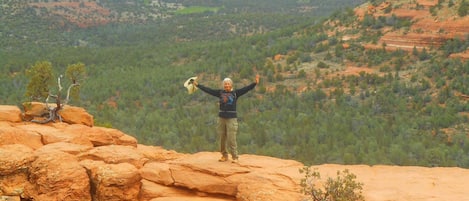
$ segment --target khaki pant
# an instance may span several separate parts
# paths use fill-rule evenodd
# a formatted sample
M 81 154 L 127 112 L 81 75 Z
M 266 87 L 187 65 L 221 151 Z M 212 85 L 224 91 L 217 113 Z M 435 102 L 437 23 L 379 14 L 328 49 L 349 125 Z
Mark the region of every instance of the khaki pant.
M 228 153 L 227 148 L 228 148 L 230 153 L 231 153 L 233 159 L 238 159 L 237 142 L 236 137 L 238 129 L 238 123 L 237 118 L 219 118 L 218 123 L 217 133 L 219 134 L 220 138 L 220 151 L 223 156 L 227 157 Z

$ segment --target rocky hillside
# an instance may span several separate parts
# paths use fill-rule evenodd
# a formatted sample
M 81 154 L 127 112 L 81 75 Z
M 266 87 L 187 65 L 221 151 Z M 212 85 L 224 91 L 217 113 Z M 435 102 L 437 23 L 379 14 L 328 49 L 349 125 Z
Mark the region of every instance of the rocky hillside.
M 124 1 L 114 2 L 85 0 L 71 1 L 66 0 L 46 1 L 27 1 L 9 0 L 1 4 L 6 15 L 13 15 L 26 12 L 35 16 L 46 19 L 60 27 L 67 27 L 71 25 L 81 28 L 93 27 L 107 24 L 113 22 L 141 22 L 168 17 L 168 13 L 182 7 L 178 4 L 174 3 L 167 3 L 159 0 L 147 1 L 144 3 L 136 1 Z
M 66 200 L 95 201 L 101 200 L 177 201 L 206 201 L 241 200 L 246 201 L 301 200 L 305 197 L 300 192 L 300 181 L 303 176 L 298 172 L 304 165 L 296 161 L 246 154 L 241 155 L 239 164 L 217 161 L 219 154 L 211 151 L 192 154 L 179 153 L 159 147 L 140 144 L 133 137 L 115 129 L 92 126 L 93 117 L 81 108 L 67 107 L 61 112 L 65 122 L 38 124 L 21 121 L 23 117 L 32 111 L 22 111 L 16 106 L 0 106 L 0 200 L 16 201 L 25 200 L 33 200 L 62 201 Z M 320 172 L 323 179 L 336 177 L 336 172 L 347 169 L 357 176 L 357 180 L 364 184 L 363 194 L 366 200 L 377 201 L 425 201 L 468 200 L 465 183 L 469 178 L 469 170 L 458 168 L 436 168 L 356 165 L 350 166 L 324 164 L 312 167 Z
M 469 16 L 461 17 L 457 14 L 458 3 L 451 6 L 444 0 L 442 4 L 438 4 L 439 0 L 427 0 L 405 1 L 400 0 L 398 1 L 386 1 L 377 6 L 369 4 L 364 4 L 354 10 L 360 18 L 364 18 L 366 14 L 376 18 L 383 17 L 389 17 L 394 16 L 398 18 L 411 20 L 412 24 L 409 28 L 403 29 L 382 29 L 383 36 L 379 40 L 377 44 L 367 44 L 367 48 L 382 48 L 384 44 L 387 49 L 393 50 L 397 49 L 410 50 L 414 48 L 421 49 L 425 48 L 428 49 L 440 47 L 447 40 L 456 38 L 465 39 L 469 29 Z M 469 49 L 464 52 L 456 54 L 451 56 L 457 57 L 461 57 L 465 59 L 469 58 Z M 460 1 L 452 1 L 457 3 Z

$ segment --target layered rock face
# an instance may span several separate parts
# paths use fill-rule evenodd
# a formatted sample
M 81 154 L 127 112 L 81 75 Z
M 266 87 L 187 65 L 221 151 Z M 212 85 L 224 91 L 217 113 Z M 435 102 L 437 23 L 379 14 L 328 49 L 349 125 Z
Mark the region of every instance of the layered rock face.
M 432 48 L 440 48 L 446 41 L 455 39 L 466 40 L 466 36 L 469 30 L 468 24 L 469 22 L 469 16 L 459 17 L 455 11 L 458 5 L 449 8 L 447 4 L 443 3 L 441 7 L 437 6 L 439 1 L 435 0 L 427 0 L 405 1 L 400 0 L 398 1 L 386 1 L 376 7 L 369 4 L 364 4 L 360 7 L 355 8 L 355 12 L 360 19 L 363 19 L 366 14 L 370 15 L 376 18 L 384 17 L 385 18 L 396 17 L 400 19 L 407 19 L 413 23 L 407 29 L 397 29 L 385 28 L 380 31 L 384 34 L 379 40 L 377 44 L 363 44 L 367 48 L 383 48 L 383 43 L 387 50 L 394 50 L 398 49 L 411 51 L 415 48 L 420 49 L 426 48 L 428 50 Z M 450 56 L 465 59 L 469 58 L 468 51 L 457 53 Z M 431 14 L 432 6 L 437 13 L 435 16 Z
M 175 152 L 158 147 L 138 144 L 135 138 L 115 129 L 93 126 L 85 110 L 71 109 L 61 111 L 63 122 L 40 124 L 22 121 L 22 117 L 33 115 L 33 110 L 40 113 L 40 107 L 36 105 L 24 113 L 16 106 L 0 106 L 0 200 L 72 201 L 134 201 L 195 200 L 213 201 L 230 200 L 298 200 L 302 198 L 299 188 L 300 180 L 298 170 L 304 165 L 295 161 L 250 155 L 243 155 L 243 161 L 239 164 L 225 163 L 218 162 L 219 153 L 205 152 L 190 155 Z M 73 117 L 68 117 L 67 111 L 73 111 Z

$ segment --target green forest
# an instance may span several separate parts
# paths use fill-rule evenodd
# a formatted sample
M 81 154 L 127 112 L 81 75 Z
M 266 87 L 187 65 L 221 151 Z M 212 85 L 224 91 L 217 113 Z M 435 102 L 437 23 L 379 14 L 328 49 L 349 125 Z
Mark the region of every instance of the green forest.
M 218 150 L 218 137 L 215 130 L 218 109 L 217 100 L 200 91 L 189 95 L 183 84 L 188 77 L 199 76 L 198 82 L 212 88 L 221 87 L 221 81 L 225 76 L 234 79 L 234 88 L 252 83 L 255 74 L 261 75 L 261 81 L 255 90 L 240 98 L 238 104 L 239 121 L 238 146 L 239 154 L 257 154 L 297 160 L 306 164 L 336 163 L 341 164 L 362 164 L 411 165 L 432 167 L 443 166 L 469 167 L 469 103 L 456 94 L 469 94 L 469 61 L 447 57 L 452 53 L 464 51 L 469 47 L 469 37 L 447 41 L 441 48 L 406 51 L 366 50 L 361 43 L 375 41 L 381 36 L 380 27 L 403 29 L 413 23 L 405 19 L 384 19 L 367 16 L 362 22 L 357 19 L 352 8 L 365 2 L 361 0 L 258 0 L 254 1 L 236 0 L 175 0 L 170 2 L 181 3 L 185 8 L 171 14 L 169 18 L 132 23 L 112 23 L 98 27 L 80 28 L 69 25 L 64 28 L 58 27 L 56 22 L 38 17 L 28 10 L 0 16 L 0 105 L 19 105 L 32 99 L 25 95 L 28 83 L 27 70 L 38 63 L 46 61 L 51 63 L 56 76 L 65 73 L 67 65 L 85 64 L 87 75 L 81 84 L 79 97 L 70 100 L 69 104 L 85 108 L 95 118 L 95 125 L 116 128 L 137 138 L 140 144 L 154 145 L 186 153 Z M 353 63 L 357 66 L 379 68 L 380 75 L 362 72 L 358 75 L 332 76 L 345 66 L 345 61 Z M 359 38 L 349 42 L 350 48 L 344 49 L 341 37 L 345 34 L 360 34 Z M 330 21 L 352 29 L 327 35 L 334 27 Z M 138 9 L 145 6 L 147 1 L 139 1 L 142 5 L 124 8 L 109 4 L 124 10 Z M 273 61 L 276 54 L 287 55 L 285 62 Z M 300 86 L 306 86 L 305 90 L 300 91 Z

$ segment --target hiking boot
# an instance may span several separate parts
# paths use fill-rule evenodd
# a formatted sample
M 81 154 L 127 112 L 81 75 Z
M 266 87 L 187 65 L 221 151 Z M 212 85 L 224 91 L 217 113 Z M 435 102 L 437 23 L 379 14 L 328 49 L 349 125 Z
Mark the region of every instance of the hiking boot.
M 228 161 L 228 157 L 227 156 L 223 156 L 217 161 L 222 162 Z
M 233 159 L 232 162 L 233 163 L 234 163 L 238 164 L 239 162 L 240 161 L 236 158 L 237 159 Z

